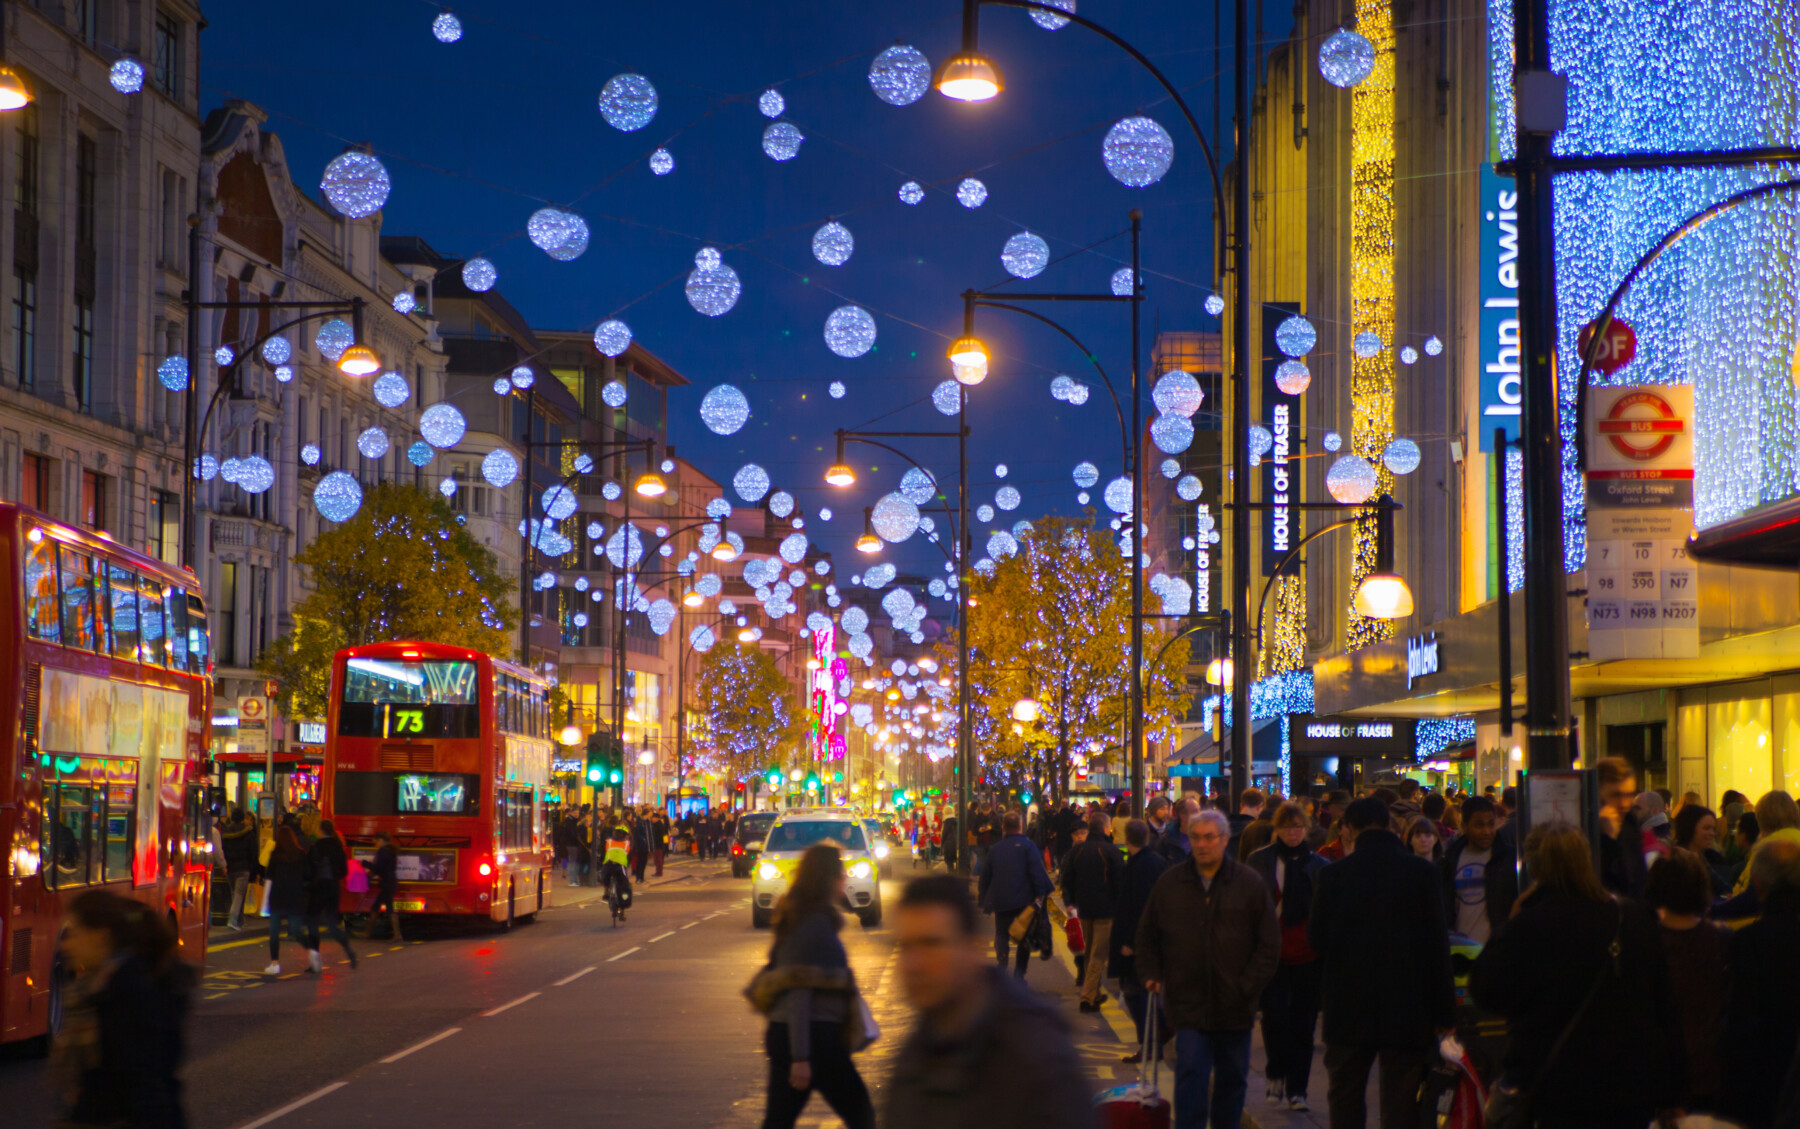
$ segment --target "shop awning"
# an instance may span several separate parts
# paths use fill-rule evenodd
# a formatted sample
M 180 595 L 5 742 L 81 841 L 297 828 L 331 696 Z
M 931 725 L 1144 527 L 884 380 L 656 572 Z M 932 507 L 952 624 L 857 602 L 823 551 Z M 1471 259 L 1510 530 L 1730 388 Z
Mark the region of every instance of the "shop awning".
M 1800 569 L 1800 494 L 1784 500 L 1756 508 L 1737 517 L 1702 530 L 1688 541 L 1690 556 L 1715 563 Z

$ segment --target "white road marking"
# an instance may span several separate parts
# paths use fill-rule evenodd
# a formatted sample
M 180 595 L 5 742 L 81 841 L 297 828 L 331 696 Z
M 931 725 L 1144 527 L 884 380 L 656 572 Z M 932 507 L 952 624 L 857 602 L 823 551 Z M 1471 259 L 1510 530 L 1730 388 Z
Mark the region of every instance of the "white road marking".
M 535 991 L 519 998 L 481 1013 L 481 1017 L 492 1017 L 540 996 L 541 992 Z
M 676 931 L 670 931 L 655 937 L 651 938 L 648 943 L 655 943 L 674 935 Z
M 255 1120 L 242 1125 L 238 1129 L 258 1129 L 294 1111 L 347 1085 L 346 1081 L 339 1081 L 328 1085 L 275 1110 Z
M 679 927 L 683 930 L 690 929 L 701 923 L 699 919 Z
M 589 966 L 553 983 L 553 986 L 561 987 L 566 986 L 582 976 L 595 970 L 597 966 Z
M 449 1037 L 461 1031 L 461 1027 L 452 1027 L 397 1053 L 380 1060 L 380 1064 L 392 1064 L 422 1049 Z M 247 1126 L 241 1129 L 253 1129 L 253 1127 Z
M 608 958 L 606 962 L 609 963 L 616 961 L 625 957 L 641 951 L 641 946 L 632 948 Z

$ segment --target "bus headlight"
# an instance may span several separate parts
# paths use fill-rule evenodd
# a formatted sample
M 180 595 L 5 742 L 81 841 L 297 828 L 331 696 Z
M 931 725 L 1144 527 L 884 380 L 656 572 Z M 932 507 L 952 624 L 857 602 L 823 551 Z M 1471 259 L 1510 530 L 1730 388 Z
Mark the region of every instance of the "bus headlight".
M 770 882 L 777 881 L 782 877 L 780 867 L 772 862 L 762 862 L 758 868 L 758 876 L 761 880 Z

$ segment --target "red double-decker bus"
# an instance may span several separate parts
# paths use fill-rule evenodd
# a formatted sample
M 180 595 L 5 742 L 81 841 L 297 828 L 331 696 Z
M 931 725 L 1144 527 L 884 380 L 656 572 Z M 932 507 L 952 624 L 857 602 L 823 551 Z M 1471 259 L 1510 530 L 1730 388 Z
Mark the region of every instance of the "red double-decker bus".
M 529 671 L 465 648 L 425 643 L 394 642 L 348 648 L 335 655 L 321 801 L 356 858 L 371 859 L 377 831 L 391 834 L 399 855 L 397 907 L 401 912 L 478 917 L 509 925 L 550 905 L 552 860 L 544 806 L 550 789 L 551 747 L 547 683 Z
M 46 1037 L 61 1018 L 57 941 L 66 900 L 85 889 L 104 885 L 166 913 L 180 940 L 180 956 L 197 965 L 205 961 L 212 853 L 202 760 L 209 738 L 212 698 L 210 647 L 204 605 L 194 575 L 128 549 L 105 536 L 65 526 L 28 507 L 0 502 L 0 554 L 6 580 L 0 591 L 0 813 L 0 841 L 9 852 L 0 878 L 0 1042 Z

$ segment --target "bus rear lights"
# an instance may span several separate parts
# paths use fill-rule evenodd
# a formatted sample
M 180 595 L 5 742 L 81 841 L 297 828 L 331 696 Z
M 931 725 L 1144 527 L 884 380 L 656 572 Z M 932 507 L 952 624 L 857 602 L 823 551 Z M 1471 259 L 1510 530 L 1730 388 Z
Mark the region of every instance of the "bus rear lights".
M 493 873 L 493 866 L 489 862 L 483 861 L 478 866 L 478 873 L 483 877 L 490 877 Z

